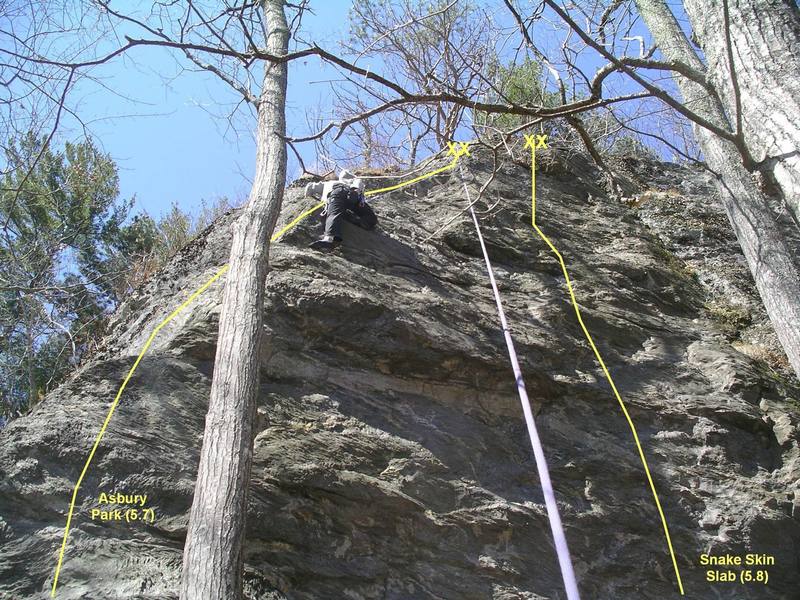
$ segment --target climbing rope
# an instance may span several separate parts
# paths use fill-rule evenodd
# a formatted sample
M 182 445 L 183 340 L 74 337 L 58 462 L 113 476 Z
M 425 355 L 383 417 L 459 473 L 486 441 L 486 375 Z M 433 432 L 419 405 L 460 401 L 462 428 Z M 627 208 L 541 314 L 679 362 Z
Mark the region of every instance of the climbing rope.
M 465 181 L 461 159 L 458 164 L 460 178 L 468 200 L 470 213 L 477 233 L 491 284 L 500 320 L 517 386 L 538 472 L 562 577 L 568 600 L 580 600 L 576 579 L 555 496 L 542 444 L 537 430 L 518 359 L 503 308 L 501 299 L 477 217 L 474 211 L 468 187 Z

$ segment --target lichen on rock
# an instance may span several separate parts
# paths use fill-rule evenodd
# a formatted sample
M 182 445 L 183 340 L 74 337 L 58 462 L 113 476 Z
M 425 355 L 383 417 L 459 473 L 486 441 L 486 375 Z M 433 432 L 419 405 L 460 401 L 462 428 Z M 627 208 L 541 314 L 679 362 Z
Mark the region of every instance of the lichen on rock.
M 381 224 L 374 233 L 347 226 L 342 249 L 328 256 L 307 249 L 319 226 L 312 216 L 273 245 L 266 293 L 264 357 L 248 514 L 245 587 L 250 598 L 556 599 L 564 597 L 549 528 L 492 296 L 471 223 L 463 211 L 443 233 L 425 240 L 467 206 L 458 176 L 445 172 L 413 187 L 371 198 Z M 688 598 L 775 599 L 791 598 L 799 587 L 798 384 L 794 378 L 736 349 L 736 341 L 779 352 L 730 237 L 718 226 L 714 192 L 703 172 L 674 165 L 647 163 L 639 177 L 651 189 L 677 189 L 635 203 L 617 202 L 596 185 L 600 175 L 591 168 L 554 170 L 537 176 L 538 223 L 564 255 L 586 321 L 636 424 L 665 511 Z M 677 597 L 674 576 L 657 512 L 627 423 L 581 333 L 556 260 L 530 228 L 529 167 L 510 163 L 502 168 L 478 209 L 540 430 L 584 598 L 659 599 Z M 127 387 L 81 488 L 59 585 L 59 598 L 175 598 L 211 377 L 222 287 L 217 283 L 161 331 Z M 234 212 L 221 219 L 135 292 L 119 310 L 103 348 L 29 414 L 0 431 L 0 597 L 47 598 L 72 489 L 118 386 L 153 328 L 226 262 Z M 774 555 L 769 585 L 709 584 L 700 554 Z M 145 494 L 156 516 L 152 523 L 100 522 L 88 518 L 100 493 Z M 736 320 L 737 334 L 721 330 L 707 306 L 725 295 L 748 309 L 749 321 Z M 287 190 L 282 224 L 308 208 L 298 189 Z M 476 152 L 466 165 L 477 183 L 488 178 L 490 163 Z M 688 213 L 698 226 L 675 227 Z

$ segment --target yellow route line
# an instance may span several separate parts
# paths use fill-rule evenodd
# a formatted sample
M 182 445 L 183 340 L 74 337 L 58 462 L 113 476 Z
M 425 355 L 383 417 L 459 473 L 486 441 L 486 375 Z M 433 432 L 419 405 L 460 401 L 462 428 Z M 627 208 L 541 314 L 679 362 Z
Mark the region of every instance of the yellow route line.
M 561 254 L 551 241 L 536 224 L 535 168 L 536 148 L 536 143 L 532 141 L 532 135 L 525 146 L 531 148 L 532 158 L 531 172 L 532 222 L 533 227 L 544 242 L 548 245 L 559 261 L 574 310 L 581 328 L 598 361 L 628 423 L 640 457 L 660 518 L 676 577 L 680 594 L 684 596 L 684 590 L 667 523 L 635 425 L 604 361 L 592 337 L 584 323 L 564 260 Z
M 431 177 L 440 173 L 454 168 L 460 154 L 457 154 L 453 160 L 447 165 L 409 180 L 390 186 L 365 192 L 364 196 L 370 196 L 381 193 L 392 191 Z M 323 200 L 311 208 L 305 211 L 272 236 L 271 241 L 275 242 L 282 236 L 324 205 L 325 201 Z M 461 151 L 455 150 L 456 153 Z
M 65 551 L 68 535 L 79 489 L 97 449 L 102 439 L 123 392 L 138 366 L 144 355 L 152 343 L 158 332 L 190 304 L 212 284 L 228 270 L 229 265 L 225 265 L 212 277 L 199 288 L 183 303 L 168 316 L 153 330 L 121 385 L 109 410 L 74 488 L 70 504 L 62 543 L 51 592 L 51 597 L 55 597 L 56 589 Z
M 121 385 L 103 423 L 74 488 L 70 504 L 63 538 L 54 577 L 51 593 L 51 597 L 55 597 L 58 580 L 61 570 L 72 519 L 79 489 L 125 388 L 159 331 L 190 304 L 229 269 L 229 265 L 225 265 L 157 326 L 150 335 Z M 466 145 L 462 144 L 460 149 L 456 149 L 455 144 L 450 143 L 450 152 L 454 157 L 450 164 L 407 181 L 388 187 L 368 191 L 364 194 L 368 196 L 399 189 L 453 168 L 461 154 L 469 154 Z M 275 241 L 311 214 L 323 206 L 326 201 L 322 201 L 310 209 L 305 211 L 272 236 L 271 241 Z
M 681 596 L 684 592 L 666 521 L 635 426 L 603 360 L 582 318 L 563 257 L 545 234 L 536 226 L 535 213 L 535 146 L 531 143 L 532 157 L 532 225 L 537 232 L 558 258 L 578 321 L 618 401 L 631 429 L 660 516 L 676 575 Z M 228 270 L 229 265 L 225 265 L 167 317 L 153 330 L 121 385 L 103 423 L 74 488 L 70 504 L 63 538 L 50 597 L 55 597 L 58 580 L 62 565 L 78 491 L 125 388 L 159 331 L 173 319 Z M 366 192 L 367 196 L 395 190 L 428 178 L 455 167 L 460 156 L 464 154 L 469 155 L 467 143 L 462 143 L 459 150 L 451 143 L 449 153 L 455 157 L 448 165 L 407 181 L 395 185 Z M 311 214 L 324 205 L 324 200 L 301 214 L 271 237 L 271 241 L 275 241 Z
M 407 181 L 395 185 L 366 192 L 364 196 L 368 196 L 376 194 L 395 190 L 433 176 L 437 174 L 454 168 L 458 159 L 457 155 L 449 164 L 445 166 Z
M 271 242 L 277 241 L 283 234 L 291 229 L 298 224 L 308 216 L 320 208 L 327 202 L 323 200 L 316 205 L 310 209 L 302 213 L 279 231 L 271 237 Z

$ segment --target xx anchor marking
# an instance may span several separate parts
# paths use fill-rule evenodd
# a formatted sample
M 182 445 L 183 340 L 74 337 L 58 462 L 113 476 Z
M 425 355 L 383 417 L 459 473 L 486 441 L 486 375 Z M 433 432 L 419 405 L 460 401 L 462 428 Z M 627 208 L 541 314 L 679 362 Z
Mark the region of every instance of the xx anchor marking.
M 469 142 L 448 142 L 448 156 L 453 156 L 454 158 L 458 158 L 463 155 L 471 156 L 469 152 Z
M 543 135 L 535 134 L 530 135 L 524 134 L 525 140 L 526 140 L 525 147 L 526 148 L 536 149 L 541 148 L 547 148 L 547 135 Z

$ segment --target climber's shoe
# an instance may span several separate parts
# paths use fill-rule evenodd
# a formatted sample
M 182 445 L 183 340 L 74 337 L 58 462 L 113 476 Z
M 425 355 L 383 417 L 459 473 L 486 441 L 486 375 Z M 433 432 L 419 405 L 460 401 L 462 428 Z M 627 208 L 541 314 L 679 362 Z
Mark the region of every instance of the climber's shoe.
M 311 243 L 309 247 L 316 250 L 325 252 L 329 252 L 333 250 L 341 244 L 341 240 L 332 236 L 325 236 Z

